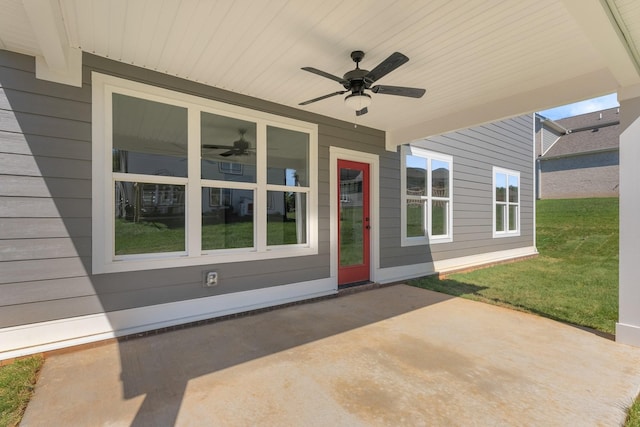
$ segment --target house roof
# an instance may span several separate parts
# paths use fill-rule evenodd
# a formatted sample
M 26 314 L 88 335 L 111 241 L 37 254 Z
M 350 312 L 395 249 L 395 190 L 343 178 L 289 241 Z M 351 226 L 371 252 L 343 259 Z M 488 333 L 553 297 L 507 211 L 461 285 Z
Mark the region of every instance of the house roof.
M 361 49 L 366 55 L 360 66 L 370 70 L 397 50 L 407 55 L 411 60 L 376 83 L 425 88 L 428 93 L 420 99 L 404 98 L 375 93 L 368 114 L 357 118 L 357 123 L 386 131 L 388 148 L 417 139 L 586 99 L 640 84 L 640 8 L 636 2 L 613 0 L 522 0 L 506 2 L 495 0 L 431 0 L 427 2 L 372 0 L 333 0 L 211 1 L 207 0 L 150 2 L 146 1 L 62 0 L 0 0 L 0 48 L 35 56 L 38 77 L 77 85 L 81 78 L 81 51 L 314 113 L 352 122 L 356 115 L 344 106 L 341 95 L 300 107 L 300 102 L 342 89 L 338 82 L 304 71 L 300 67 L 314 67 L 339 77 L 355 67 L 348 54 Z
M 605 110 L 589 113 L 558 120 L 556 122 L 569 131 L 566 134 L 561 136 L 558 140 L 542 157 L 545 158 L 574 155 L 605 150 L 613 150 L 618 149 L 620 132 L 618 107 Z

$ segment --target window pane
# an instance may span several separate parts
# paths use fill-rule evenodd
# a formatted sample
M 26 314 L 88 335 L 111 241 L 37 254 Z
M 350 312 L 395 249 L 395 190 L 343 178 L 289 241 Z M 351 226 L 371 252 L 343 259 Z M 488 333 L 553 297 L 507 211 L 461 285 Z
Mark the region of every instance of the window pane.
M 440 236 L 448 234 L 448 213 L 449 201 L 433 200 L 432 203 L 432 214 L 431 218 L 432 222 L 432 236 Z
M 292 192 L 283 192 L 267 191 L 267 245 L 303 244 L 307 242 L 307 223 L 306 219 L 307 203 L 307 197 L 306 193 Z
M 410 155 L 406 155 L 406 187 L 408 196 L 426 196 L 427 194 L 426 188 L 427 180 L 427 159 L 421 157 Z
M 136 98 L 114 93 L 112 99 L 113 129 L 113 144 L 112 155 L 113 172 L 187 177 L 187 109 L 157 102 Z
M 505 221 L 506 205 L 501 204 L 497 204 L 495 207 L 496 211 L 495 216 L 496 221 L 495 226 L 495 231 L 499 232 L 504 231 L 505 231 Z
M 238 248 L 250 248 L 254 246 L 254 223 L 253 206 L 254 194 L 252 190 L 227 189 L 223 188 L 202 188 L 202 250 L 208 250 Z
M 201 177 L 205 179 L 239 182 L 256 182 L 256 123 L 203 112 L 201 112 Z
M 517 231 L 518 227 L 518 206 L 516 205 L 510 205 L 509 208 L 509 231 Z
M 516 176 L 512 176 L 510 175 L 508 179 L 509 183 L 509 202 L 513 203 L 517 203 L 518 201 L 518 196 L 519 186 L 518 177 Z
M 268 126 L 267 129 L 267 180 L 268 184 L 284 185 L 291 186 L 309 186 L 309 135 L 305 133 Z
M 423 200 L 407 199 L 406 211 L 407 237 L 414 237 L 425 236 L 424 215 L 424 210 L 425 204 Z
M 500 173 L 495 173 L 495 187 L 496 201 L 502 202 L 506 201 L 506 196 L 507 178 L 506 174 Z
M 185 251 L 185 186 L 181 185 L 155 184 L 115 181 L 115 255 L 155 253 Z
M 431 164 L 432 176 L 432 196 L 437 197 L 449 197 L 449 174 L 450 166 L 448 162 L 437 160 L 432 160 Z

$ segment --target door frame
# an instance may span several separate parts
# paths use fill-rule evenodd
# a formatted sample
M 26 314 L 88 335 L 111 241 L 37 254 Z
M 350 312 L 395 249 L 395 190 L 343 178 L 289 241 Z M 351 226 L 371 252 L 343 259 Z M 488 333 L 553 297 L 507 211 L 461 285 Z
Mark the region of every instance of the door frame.
M 370 240 L 370 269 L 369 276 L 371 281 L 376 281 L 376 273 L 379 268 L 379 155 L 331 146 L 329 149 L 330 153 L 330 190 L 329 194 L 330 200 L 330 274 L 337 290 L 338 286 L 338 189 L 337 165 L 339 159 L 369 164 L 369 187 Z

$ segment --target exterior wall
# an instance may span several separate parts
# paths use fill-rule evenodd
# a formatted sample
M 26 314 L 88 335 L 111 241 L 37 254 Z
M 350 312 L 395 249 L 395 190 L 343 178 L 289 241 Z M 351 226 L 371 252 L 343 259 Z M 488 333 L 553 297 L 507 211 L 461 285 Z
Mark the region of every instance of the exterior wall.
M 476 127 L 418 141 L 412 144 L 428 150 L 453 156 L 453 242 L 420 246 L 400 247 L 400 195 L 398 191 L 400 179 L 399 158 L 388 158 L 381 165 L 381 216 L 384 221 L 381 230 L 381 266 L 386 267 L 415 264 L 470 256 L 490 252 L 502 251 L 535 246 L 533 151 L 533 116 L 527 115 L 503 121 Z M 521 172 L 521 203 L 521 234 L 517 237 L 493 238 L 493 192 L 493 166 Z
M 382 282 L 433 273 L 435 261 L 470 257 L 466 262 L 481 263 L 487 260 L 477 255 L 533 247 L 532 117 L 525 116 L 419 142 L 427 149 L 454 155 L 453 210 L 453 242 L 434 246 L 400 247 L 400 155 L 386 150 L 383 132 L 251 98 L 87 54 L 83 55 L 83 87 L 77 88 L 35 79 L 34 58 L 0 50 L 0 294 L 0 358 L 23 354 L 206 318 L 319 295 L 317 283 L 323 292 L 335 292 L 337 280 L 331 273 L 330 146 L 377 155 L 379 162 L 379 256 L 372 277 Z M 91 71 L 98 72 L 240 106 L 318 124 L 318 254 L 288 258 L 92 275 L 92 161 L 92 100 Z M 492 165 L 521 172 L 521 237 L 492 239 Z M 220 281 L 217 287 L 203 287 L 203 274 L 212 270 L 218 271 Z M 247 304 L 254 294 L 263 298 L 259 304 Z M 507 258 L 516 255 L 501 252 L 499 256 Z
M 541 176 L 540 181 L 540 198 L 545 199 L 572 198 L 601 197 L 618 197 L 619 191 L 619 151 L 614 151 L 579 155 L 552 159 L 540 159 Z
M 363 127 L 354 130 L 353 125 L 287 108 L 89 55 L 84 55 L 83 88 L 74 88 L 35 79 L 33 58 L 0 50 L 1 110 L 0 132 L 2 140 L 0 205 L 2 250 L 0 254 L 0 284 L 3 296 L 0 302 L 0 328 L 152 305 L 320 279 L 329 278 L 329 178 L 328 149 L 330 145 L 394 156 L 384 151 L 384 133 Z M 252 262 L 249 269 L 245 263 L 235 263 L 97 275 L 91 275 L 91 72 L 93 70 L 251 108 L 319 124 L 319 254 L 315 255 Z M 216 270 L 222 279 L 216 288 L 203 288 L 203 271 Z

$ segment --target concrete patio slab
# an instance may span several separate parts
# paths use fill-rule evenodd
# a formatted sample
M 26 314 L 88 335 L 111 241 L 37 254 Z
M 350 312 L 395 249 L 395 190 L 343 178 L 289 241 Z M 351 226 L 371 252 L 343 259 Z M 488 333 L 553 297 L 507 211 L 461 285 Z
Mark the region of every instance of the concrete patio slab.
M 399 285 L 278 310 L 48 357 L 21 426 L 65 425 L 70 426 L 203 426 L 281 425 L 285 426 L 456 425 L 617 426 L 624 422 L 626 409 L 632 402 L 640 387 L 640 349 L 621 345 L 586 331 L 540 317 L 406 286 Z

